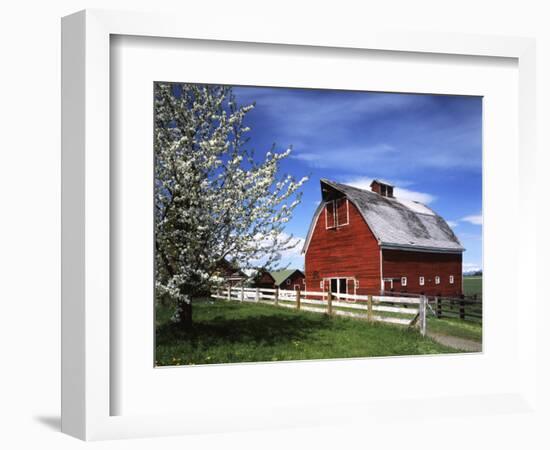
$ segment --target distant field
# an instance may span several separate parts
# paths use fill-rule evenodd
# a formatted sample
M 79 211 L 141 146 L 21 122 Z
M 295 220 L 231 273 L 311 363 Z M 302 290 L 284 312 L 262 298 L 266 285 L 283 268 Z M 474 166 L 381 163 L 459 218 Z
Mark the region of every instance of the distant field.
M 475 277 L 463 277 L 463 285 L 464 295 L 468 296 L 477 294 L 478 298 L 482 297 L 482 276 L 477 276 Z

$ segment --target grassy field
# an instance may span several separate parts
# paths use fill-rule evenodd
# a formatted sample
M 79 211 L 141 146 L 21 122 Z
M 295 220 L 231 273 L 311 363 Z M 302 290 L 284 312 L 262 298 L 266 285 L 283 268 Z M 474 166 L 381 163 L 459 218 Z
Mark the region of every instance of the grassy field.
M 177 365 L 298 360 L 356 357 L 457 353 L 457 351 L 437 343 L 429 338 L 424 338 L 416 331 L 402 327 L 339 317 L 329 318 L 323 314 L 303 312 L 268 305 L 206 300 L 194 302 L 193 309 L 194 322 L 191 329 L 184 330 L 170 320 L 172 312 L 169 308 L 159 306 L 157 310 L 156 323 L 156 365 Z
M 438 334 L 457 337 L 459 338 L 466 339 L 478 342 L 482 342 L 482 326 L 480 322 L 467 321 L 456 318 L 437 318 L 429 316 L 427 320 L 427 329 L 431 332 Z
M 480 276 L 470 277 L 463 277 L 463 287 L 464 295 L 468 296 L 472 295 L 477 294 L 478 298 L 482 298 L 482 277 Z

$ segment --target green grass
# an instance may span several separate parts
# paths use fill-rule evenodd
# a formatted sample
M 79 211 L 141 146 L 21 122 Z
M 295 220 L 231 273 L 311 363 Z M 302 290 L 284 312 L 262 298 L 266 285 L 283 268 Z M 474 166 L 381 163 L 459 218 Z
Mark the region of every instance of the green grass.
M 482 298 L 482 277 L 463 277 L 463 290 L 464 295 L 469 296 L 477 294 L 478 298 Z
M 428 317 L 427 324 L 427 328 L 429 332 L 471 340 L 478 342 L 482 342 L 482 327 L 481 323 L 452 318 L 442 318 Z
M 452 353 L 457 351 L 437 343 L 429 338 L 424 338 L 416 331 L 402 327 L 339 317 L 330 318 L 323 314 L 304 312 L 268 305 L 204 300 L 193 303 L 193 326 L 187 330 L 170 321 L 171 309 L 161 306 L 157 307 L 156 324 L 156 365 L 176 365 L 298 360 L 337 358 Z

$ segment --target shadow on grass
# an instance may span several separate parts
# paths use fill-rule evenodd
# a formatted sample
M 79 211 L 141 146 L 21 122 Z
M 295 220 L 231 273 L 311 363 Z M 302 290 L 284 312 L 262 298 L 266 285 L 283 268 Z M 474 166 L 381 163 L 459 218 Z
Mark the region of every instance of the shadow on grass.
M 157 345 L 173 345 L 179 342 L 185 342 L 193 345 L 199 342 L 203 345 L 214 346 L 222 340 L 224 344 L 231 343 L 254 343 L 277 344 L 306 337 L 316 330 L 330 328 L 332 325 L 330 320 L 324 316 L 314 318 L 293 314 L 286 315 L 274 314 L 262 314 L 248 317 L 230 318 L 219 316 L 195 321 L 189 329 L 183 329 L 179 324 L 168 322 L 157 327 L 156 335 L 157 339 Z

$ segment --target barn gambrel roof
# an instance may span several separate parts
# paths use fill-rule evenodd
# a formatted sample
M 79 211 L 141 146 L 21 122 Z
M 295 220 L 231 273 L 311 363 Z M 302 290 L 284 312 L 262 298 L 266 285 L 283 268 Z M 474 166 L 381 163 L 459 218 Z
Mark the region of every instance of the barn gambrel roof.
M 355 205 L 376 238 L 382 248 L 453 253 L 459 253 L 465 250 L 456 236 L 445 220 L 424 204 L 414 201 L 386 197 L 374 192 L 322 179 L 320 187 L 328 186 L 344 195 Z M 316 222 L 326 203 L 324 198 L 315 212 L 306 240 L 303 250 L 304 254 L 309 244 Z

